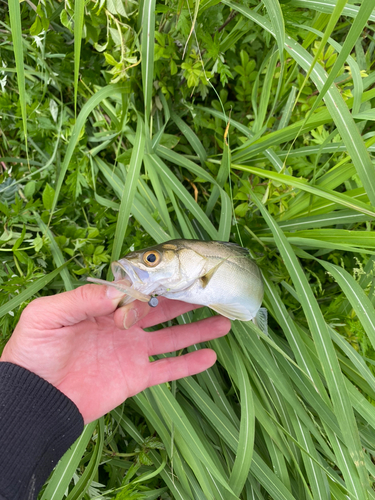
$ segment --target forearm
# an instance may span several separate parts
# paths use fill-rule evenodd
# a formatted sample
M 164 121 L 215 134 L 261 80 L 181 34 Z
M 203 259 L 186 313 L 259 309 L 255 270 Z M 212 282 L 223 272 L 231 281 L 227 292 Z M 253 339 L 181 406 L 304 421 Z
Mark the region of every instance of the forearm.
M 53 469 L 61 457 L 80 435 L 83 429 L 83 419 L 76 405 L 67 397 L 48 382 L 31 372 L 11 363 L 0 362 L 0 500 L 19 500 L 23 499 L 34 500 Z

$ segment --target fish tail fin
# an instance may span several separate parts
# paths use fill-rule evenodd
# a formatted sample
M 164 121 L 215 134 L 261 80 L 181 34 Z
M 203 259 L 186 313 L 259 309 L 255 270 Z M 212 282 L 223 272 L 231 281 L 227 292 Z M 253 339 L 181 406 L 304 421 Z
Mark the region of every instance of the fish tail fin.
M 258 311 L 255 317 L 252 321 L 253 321 L 256 326 L 264 333 L 268 336 L 268 312 L 266 308 L 261 307 Z

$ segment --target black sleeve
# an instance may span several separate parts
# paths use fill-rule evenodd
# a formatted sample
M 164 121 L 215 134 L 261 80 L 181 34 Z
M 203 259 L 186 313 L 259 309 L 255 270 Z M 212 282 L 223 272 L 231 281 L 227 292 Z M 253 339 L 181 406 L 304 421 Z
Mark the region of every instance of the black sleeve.
M 34 500 L 57 462 L 83 431 L 83 418 L 75 404 L 67 397 L 48 382 L 38 376 L 19 366 L 6 362 L 0 362 L 0 500 Z

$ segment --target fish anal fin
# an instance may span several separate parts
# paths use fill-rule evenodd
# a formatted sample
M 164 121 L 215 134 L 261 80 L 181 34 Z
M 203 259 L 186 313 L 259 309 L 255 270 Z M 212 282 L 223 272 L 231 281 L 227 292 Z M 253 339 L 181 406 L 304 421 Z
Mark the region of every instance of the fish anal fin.
M 214 310 L 220 314 L 232 320 L 248 321 L 252 319 L 251 313 L 243 306 L 239 304 L 210 304 L 207 306 Z

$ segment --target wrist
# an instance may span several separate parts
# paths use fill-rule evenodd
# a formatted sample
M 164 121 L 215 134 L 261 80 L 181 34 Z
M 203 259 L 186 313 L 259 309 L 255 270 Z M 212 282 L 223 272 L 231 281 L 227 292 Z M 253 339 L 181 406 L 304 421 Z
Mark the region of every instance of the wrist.
M 16 358 L 12 353 L 12 351 L 9 345 L 9 341 L 5 346 L 3 351 L 1 354 L 0 358 L 0 362 L 6 362 L 19 365 L 20 367 L 20 365 L 19 361 L 18 363 Z
M 0 498 L 27 498 L 34 499 L 56 464 L 63 454 L 79 436 L 83 429 L 83 419 L 77 407 L 60 392 L 45 380 L 25 369 L 0 359 L 0 383 L 1 417 L 2 426 L 7 431 L 0 433 L 0 468 L 1 472 L 0 491 Z

